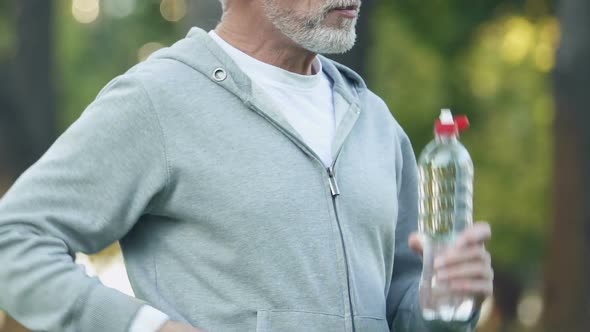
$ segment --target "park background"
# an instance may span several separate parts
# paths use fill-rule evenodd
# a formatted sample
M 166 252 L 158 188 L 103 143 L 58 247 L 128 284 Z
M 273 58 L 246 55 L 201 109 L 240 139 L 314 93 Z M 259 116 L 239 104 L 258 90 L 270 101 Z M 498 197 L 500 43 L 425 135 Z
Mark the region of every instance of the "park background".
M 585 129 L 590 123 L 590 0 L 429 0 L 364 0 L 358 28 L 359 40 L 354 50 L 336 58 L 361 73 L 371 89 L 383 98 L 412 141 L 417 154 L 432 137 L 432 124 L 442 106 L 470 116 L 473 128 L 461 138 L 472 154 L 475 166 L 475 219 L 490 221 L 494 235 L 488 246 L 492 254 L 495 273 L 495 295 L 486 303 L 478 331 L 590 331 L 590 213 L 589 201 L 590 131 Z M 74 121 L 108 81 L 146 58 L 154 51 L 184 37 L 192 25 L 211 30 L 219 21 L 221 10 L 217 0 L 0 0 L 0 195 L 8 189 L 13 181 L 44 152 L 60 133 Z M 88 265 L 89 273 L 98 274 L 105 283 L 130 293 L 118 249 L 115 244 L 96 256 L 78 256 L 78 262 Z M 0 331 L 20 331 L 21 327 L 0 311 Z

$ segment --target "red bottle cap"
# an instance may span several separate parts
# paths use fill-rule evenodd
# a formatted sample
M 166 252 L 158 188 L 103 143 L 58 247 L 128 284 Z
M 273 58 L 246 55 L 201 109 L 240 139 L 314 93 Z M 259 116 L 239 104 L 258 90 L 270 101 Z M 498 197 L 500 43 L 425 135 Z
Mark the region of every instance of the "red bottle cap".
M 435 134 L 443 136 L 450 136 L 457 135 L 462 132 L 468 129 L 470 125 L 468 118 L 464 115 L 459 115 L 452 118 L 454 119 L 449 124 L 448 119 L 444 124 L 441 119 L 437 119 L 435 123 Z

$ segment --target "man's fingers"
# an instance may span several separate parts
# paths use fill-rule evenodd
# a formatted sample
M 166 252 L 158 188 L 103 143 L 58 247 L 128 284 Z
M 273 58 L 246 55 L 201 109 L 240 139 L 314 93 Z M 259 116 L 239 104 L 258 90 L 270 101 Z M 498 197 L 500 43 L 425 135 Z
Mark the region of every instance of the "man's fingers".
M 464 248 L 475 246 L 483 248 L 483 244 L 491 238 L 491 228 L 487 222 L 478 222 L 464 231 L 463 232 L 449 250 L 459 251 L 463 251 Z M 420 255 L 423 255 L 423 241 L 422 236 L 417 231 L 409 235 L 408 244 L 411 249 Z
M 411 249 L 415 252 L 421 256 L 423 255 L 423 244 L 421 236 L 418 232 L 414 232 L 409 236 L 408 240 L 408 244 Z
M 434 265 L 434 269 L 451 266 L 465 262 L 478 261 L 482 262 L 489 266 L 491 265 L 491 257 L 488 251 L 481 245 L 476 246 L 472 246 L 465 248 L 456 249 L 452 248 L 448 251 L 435 258 Z
M 491 228 L 487 222 L 477 222 L 472 226 L 468 228 L 461 234 L 457 240 L 456 244 L 454 246 L 458 248 L 465 247 L 471 245 L 477 245 L 482 244 L 487 241 L 491 238 Z
M 487 281 L 479 280 L 463 279 L 465 280 L 455 280 L 450 282 L 449 285 L 450 289 L 458 293 L 470 295 L 478 297 L 487 297 L 493 295 L 493 284 Z
M 436 271 L 436 275 L 439 280 L 452 282 L 454 280 L 460 280 L 464 279 L 475 280 L 487 281 L 491 283 L 493 279 L 493 271 L 490 266 L 483 262 L 476 262 L 472 263 L 468 263 L 457 265 L 452 266 L 447 268 L 440 269 Z

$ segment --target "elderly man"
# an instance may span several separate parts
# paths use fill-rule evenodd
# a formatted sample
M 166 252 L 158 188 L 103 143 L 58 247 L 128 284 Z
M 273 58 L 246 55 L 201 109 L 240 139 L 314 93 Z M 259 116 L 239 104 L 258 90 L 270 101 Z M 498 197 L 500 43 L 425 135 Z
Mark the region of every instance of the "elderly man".
M 347 52 L 353 45 L 360 0 L 225 0 L 223 19 L 215 31 L 192 30 L 186 38 L 159 52 L 108 84 L 81 116 L 33 167 L 23 174 L 0 202 L 0 307 L 32 330 L 73 332 L 184 331 L 424 331 L 458 326 L 432 325 L 421 318 L 417 297 L 421 262 L 418 254 L 422 248 L 416 233 L 417 189 L 415 159 L 408 139 L 383 102 L 370 91 L 356 73 L 317 54 Z M 491 234 L 486 223 L 468 229 L 455 247 L 440 259 L 441 268 L 456 293 L 473 295 L 480 300 L 491 293 L 492 275 L 489 258 L 483 244 Z M 74 252 L 96 253 L 118 239 L 121 244 L 136 299 L 99 284 L 72 262 Z M 478 314 L 461 327 L 471 329 Z

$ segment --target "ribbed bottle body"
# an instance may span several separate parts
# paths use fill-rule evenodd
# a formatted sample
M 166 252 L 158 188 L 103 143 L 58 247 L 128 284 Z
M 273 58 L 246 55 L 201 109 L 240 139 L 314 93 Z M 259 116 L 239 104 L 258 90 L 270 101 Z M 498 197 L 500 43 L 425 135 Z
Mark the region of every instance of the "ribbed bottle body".
M 470 297 L 451 294 L 446 284 L 442 282 L 438 282 L 433 267 L 435 257 L 444 253 L 447 248 L 464 229 L 472 224 L 473 207 L 473 164 L 468 152 L 455 136 L 439 136 L 423 150 L 418 162 L 419 170 L 419 229 L 423 236 L 424 245 L 423 264 L 423 270 L 420 287 L 420 300 L 424 318 L 428 320 L 459 321 L 465 321 L 472 315 L 474 299 Z

